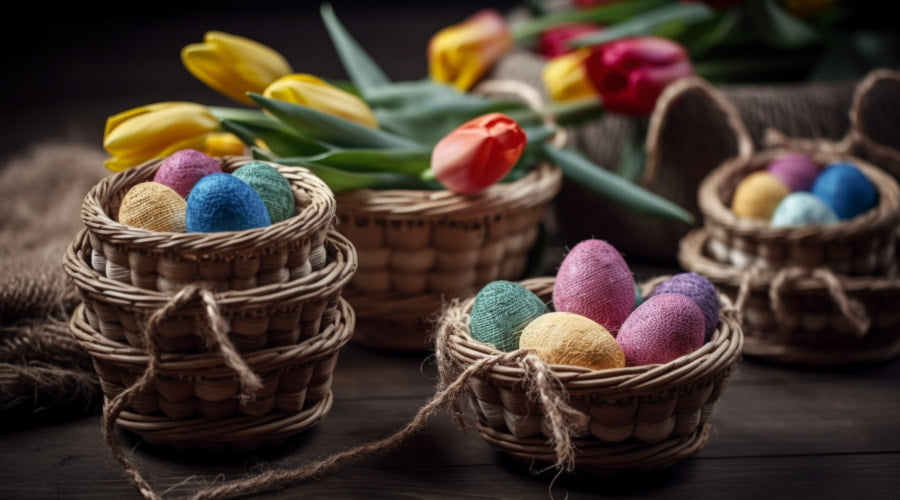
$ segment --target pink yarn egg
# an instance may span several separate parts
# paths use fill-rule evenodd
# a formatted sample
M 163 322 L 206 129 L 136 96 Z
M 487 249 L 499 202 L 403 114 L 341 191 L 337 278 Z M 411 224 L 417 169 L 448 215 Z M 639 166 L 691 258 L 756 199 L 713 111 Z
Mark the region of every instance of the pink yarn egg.
M 808 191 L 811 187 L 820 170 L 818 165 L 807 155 L 799 152 L 787 152 L 774 159 L 767 165 L 766 170 L 779 179 L 792 191 Z
M 193 149 L 184 149 L 171 154 L 163 160 L 154 177 L 154 181 L 167 186 L 176 191 L 182 198 L 186 198 L 197 181 L 208 174 L 222 172 L 220 164 L 215 159 L 200 151 Z
M 621 254 L 608 242 L 596 239 L 589 239 L 578 243 L 564 258 L 556 275 L 553 293 L 553 304 L 556 311 L 579 314 L 595 321 L 604 327 L 615 336 L 622 324 L 634 308 L 635 300 L 635 290 L 634 281 L 629 268 Z
M 695 301 L 685 295 L 673 293 L 666 293 L 651 297 L 639 306 L 624 322 L 616 338 L 625 355 L 627 366 L 635 366 L 662 363 L 666 363 L 694 351 L 704 344 L 705 322 L 703 313 Z

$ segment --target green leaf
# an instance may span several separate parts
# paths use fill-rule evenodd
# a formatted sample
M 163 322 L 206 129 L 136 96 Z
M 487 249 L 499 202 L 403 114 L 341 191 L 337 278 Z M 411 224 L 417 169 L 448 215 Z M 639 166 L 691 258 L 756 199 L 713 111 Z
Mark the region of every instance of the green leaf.
M 343 149 L 328 151 L 317 155 L 291 159 L 290 161 L 303 162 L 357 172 L 376 172 L 374 171 L 400 173 L 417 177 L 430 166 L 431 149 L 402 150 L 388 149 Z
M 813 45 L 821 41 L 820 35 L 809 25 L 785 11 L 773 0 L 747 0 L 746 10 L 754 31 L 759 39 L 772 46 L 794 50 Z
M 680 42 L 684 45 L 691 55 L 695 59 L 710 50 L 724 45 L 726 40 L 740 25 L 740 20 L 742 16 L 742 9 L 728 9 L 718 13 L 707 21 L 699 22 L 690 27 L 680 38 Z
M 646 162 L 645 138 L 647 133 L 646 121 L 642 121 L 630 130 L 621 150 L 619 164 L 617 170 L 618 175 L 631 182 L 637 182 L 643 174 Z
M 511 27 L 514 39 L 520 44 L 524 43 L 527 39 L 532 38 L 553 27 L 574 22 L 590 22 L 606 26 L 612 25 L 626 20 L 646 11 L 671 3 L 673 0 L 630 0 L 610 3 L 587 9 L 569 9 L 556 11 L 515 24 Z
M 316 155 L 328 151 L 328 147 L 316 141 L 298 134 L 279 122 L 272 119 L 265 121 L 242 121 L 226 119 L 220 122 L 223 130 L 233 133 L 249 146 L 255 146 L 257 140 L 262 140 L 268 147 L 281 156 L 303 156 Z
M 321 4 L 320 13 L 329 35 L 348 76 L 363 95 L 374 89 L 389 83 L 389 79 L 382 70 L 346 29 L 335 14 L 330 3 Z
M 689 224 L 693 224 L 694 218 L 689 212 L 675 204 L 625 179 L 594 164 L 575 151 L 560 148 L 544 143 L 541 152 L 546 158 L 560 167 L 565 177 L 599 196 L 618 204 L 636 213 L 675 220 Z
M 464 123 L 479 116 L 493 112 L 500 112 L 512 115 L 511 111 L 521 109 L 526 106 L 522 103 L 507 101 L 487 101 L 462 103 L 436 100 L 417 106 L 395 109 L 375 109 L 374 113 L 381 127 L 389 131 L 425 144 L 433 144 L 450 132 Z
M 307 168 L 315 175 L 324 181 L 335 194 L 358 189 L 442 189 L 438 184 L 426 182 L 416 177 L 390 172 L 350 172 L 327 166 L 312 164 L 302 160 L 274 156 L 255 147 L 252 151 L 255 158 L 274 162 L 284 165 L 299 166 Z
M 247 94 L 262 108 L 273 114 L 276 118 L 295 130 L 297 133 L 338 146 L 362 148 L 415 148 L 421 145 L 412 140 L 382 130 L 364 126 L 343 118 L 319 111 L 310 107 L 298 105 L 284 101 L 267 98 L 252 92 Z
M 591 46 L 630 36 L 657 35 L 675 39 L 685 31 L 691 25 L 711 19 L 714 15 L 714 10 L 705 4 L 699 3 L 673 3 L 648 11 L 622 22 L 607 27 L 599 32 L 582 35 L 571 40 L 567 45 L 573 48 Z

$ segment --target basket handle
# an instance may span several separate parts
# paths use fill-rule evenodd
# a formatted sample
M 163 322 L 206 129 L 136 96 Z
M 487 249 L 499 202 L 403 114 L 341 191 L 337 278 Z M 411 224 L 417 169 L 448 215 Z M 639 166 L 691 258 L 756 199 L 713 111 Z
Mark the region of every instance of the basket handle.
M 861 150 L 864 156 L 869 156 L 874 162 L 886 164 L 895 176 L 900 172 L 900 143 L 897 132 L 895 116 L 898 111 L 897 107 L 898 101 L 896 96 L 900 95 L 900 72 L 888 69 L 878 69 L 870 72 L 855 88 L 850 113 L 850 129 L 846 139 L 854 149 Z M 876 128 L 894 128 L 887 133 L 883 129 L 876 135 L 883 140 L 876 139 L 872 133 Z

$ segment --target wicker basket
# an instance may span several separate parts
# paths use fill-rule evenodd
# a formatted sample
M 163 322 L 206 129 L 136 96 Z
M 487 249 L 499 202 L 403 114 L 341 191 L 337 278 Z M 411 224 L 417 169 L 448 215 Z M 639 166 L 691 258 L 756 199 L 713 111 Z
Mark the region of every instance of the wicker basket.
M 164 354 L 155 359 L 146 351 L 107 338 L 89 324 L 84 306 L 78 306 L 69 324 L 74 336 L 92 358 L 107 402 L 103 412 L 109 412 L 110 403 L 146 373 L 151 360 L 156 362 L 152 381 L 141 391 L 134 393 L 114 422 L 121 428 L 133 432 L 152 445 L 166 445 L 184 449 L 220 450 L 225 449 L 245 450 L 263 445 L 274 445 L 316 424 L 328 413 L 332 402 L 332 375 L 341 349 L 352 336 L 355 320 L 353 309 L 342 299 L 334 318 L 318 335 L 296 344 L 256 351 L 243 356 L 245 363 L 262 380 L 262 387 L 250 398 L 240 396 L 238 378 L 223 357 L 217 354 Z
M 682 268 L 705 275 L 724 294 L 731 298 L 742 315 L 742 325 L 745 336 L 744 354 L 751 357 L 788 364 L 821 367 L 873 364 L 892 359 L 900 353 L 900 281 L 895 268 L 879 276 L 850 276 L 838 275 L 825 268 L 808 269 L 795 266 L 769 270 L 753 269 L 741 270 L 712 258 L 708 251 L 710 234 L 701 228 L 691 232 L 682 240 L 679 257 Z M 900 256 L 895 255 L 895 264 L 900 261 Z
M 753 267 L 776 270 L 789 266 L 808 268 L 827 268 L 837 273 L 851 275 L 882 275 L 895 265 L 895 233 L 900 215 L 900 187 L 895 179 L 885 171 L 858 158 L 842 153 L 839 145 L 820 141 L 810 141 L 805 150 L 799 150 L 800 144 L 794 141 L 791 148 L 774 147 L 746 156 L 739 156 L 724 163 L 712 171 L 701 183 L 698 193 L 698 199 L 708 237 L 707 243 L 709 253 L 714 259 L 741 269 Z M 767 163 L 788 149 L 803 151 L 821 166 L 838 161 L 847 161 L 856 165 L 875 185 L 880 197 L 878 206 L 856 217 L 833 224 L 796 227 L 772 227 L 766 220 L 738 217 L 730 209 L 730 201 L 737 186 L 743 178 L 755 171 L 763 170 Z
M 346 237 L 333 230 L 324 241 L 323 247 L 326 251 L 324 265 L 308 274 L 284 283 L 276 283 L 247 290 L 235 290 L 214 293 L 216 312 L 228 321 L 228 338 L 240 352 L 279 346 L 288 346 L 317 335 L 322 325 L 330 324 L 337 309 L 343 288 L 350 282 L 357 265 L 355 249 Z M 87 229 L 82 229 L 67 249 L 63 264 L 66 272 L 74 283 L 85 305 L 85 313 L 92 328 L 111 340 L 143 348 L 146 324 L 150 316 L 170 302 L 173 294 L 144 289 L 105 277 L 90 267 L 92 248 Z M 209 351 L 201 333 L 209 321 L 208 305 L 198 300 L 173 312 L 161 322 L 156 345 L 163 352 L 192 353 Z
M 729 300 L 721 295 L 721 319 L 711 341 L 696 351 L 665 364 L 599 370 L 557 365 L 548 366 L 562 391 L 562 400 L 556 404 L 545 394 L 529 397 L 536 384 L 531 368 L 545 364 L 528 362 L 522 351 L 504 354 L 470 337 L 467 324 L 474 297 L 449 305 L 439 326 L 436 351 L 444 380 L 456 378 L 460 372 L 469 371 L 468 396 L 480 435 L 493 447 L 519 461 L 529 464 L 551 464 L 560 458 L 559 442 L 564 436 L 554 431 L 554 418 L 547 417 L 566 405 L 581 419 L 574 426 L 570 422 L 575 469 L 593 473 L 611 473 L 663 468 L 680 461 L 704 446 L 708 438 L 708 419 L 732 372 L 739 363 L 743 337 Z M 554 278 L 534 278 L 520 283 L 547 301 L 551 301 Z M 647 293 L 664 277 L 644 284 L 642 292 Z M 546 406 L 538 401 L 551 401 Z
M 239 290 L 297 279 L 325 265 L 324 241 L 335 220 L 335 206 L 334 195 L 325 183 L 306 169 L 272 164 L 290 182 L 296 202 L 296 216 L 267 227 L 237 232 L 197 233 L 178 233 L 158 232 L 129 227 L 117 222 L 115 214 L 128 189 L 138 183 L 152 180 L 163 159 L 152 161 L 105 178 L 87 193 L 82 208 L 82 220 L 89 232 L 93 253 L 90 263 L 95 270 L 108 278 L 148 290 L 173 291 L 188 283 L 202 281 L 218 290 Z M 221 160 L 223 172 L 231 172 L 252 160 L 247 157 L 230 157 Z

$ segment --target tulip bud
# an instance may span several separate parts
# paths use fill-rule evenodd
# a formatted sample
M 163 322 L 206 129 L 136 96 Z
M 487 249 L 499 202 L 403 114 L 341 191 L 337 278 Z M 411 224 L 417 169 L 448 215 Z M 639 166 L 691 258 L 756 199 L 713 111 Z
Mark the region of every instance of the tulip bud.
M 595 24 L 584 22 L 575 22 L 550 28 L 541 33 L 538 43 L 538 51 L 546 57 L 551 58 L 572 52 L 572 50 L 566 45 L 569 41 L 582 35 L 599 31 L 601 28 Z
M 376 118 L 367 104 L 360 98 L 328 83 L 321 79 L 312 75 L 304 74 L 289 74 L 278 79 L 266 88 L 262 95 L 266 97 L 305 106 L 373 128 L 378 126 Z
M 585 62 L 586 75 L 602 99 L 604 108 L 612 112 L 634 115 L 648 115 L 652 112 L 658 98 L 667 85 L 683 77 L 695 74 L 686 49 L 679 44 L 667 38 L 654 36 L 645 36 L 620 39 L 593 47 Z
M 547 91 L 554 101 L 561 102 L 586 98 L 596 95 L 596 91 L 587 77 L 583 61 L 590 55 L 591 50 L 587 48 L 582 48 L 575 51 L 555 57 L 546 62 L 542 71 L 542 80 Z
M 435 145 L 431 158 L 431 170 L 436 179 L 447 189 L 456 193 L 465 194 L 473 193 L 486 189 L 506 176 L 522 155 L 527 141 L 526 134 L 514 120 L 501 113 L 490 113 L 469 121 L 450 132 Z
M 439 83 L 448 83 L 463 91 L 467 90 L 513 46 L 512 37 L 505 20 L 500 13 L 493 9 L 484 9 L 474 14 L 462 22 L 445 28 L 436 33 L 429 41 L 427 53 L 431 78 Z
M 112 156 L 103 163 L 109 170 L 117 172 L 140 164 L 152 159 L 162 157 L 182 149 L 197 149 L 213 156 L 220 156 L 224 153 L 229 154 L 241 154 L 244 146 L 237 137 L 221 131 L 219 122 L 204 105 L 185 102 L 162 102 L 134 108 L 107 118 L 102 147 Z
M 252 105 L 256 104 L 247 96 L 247 92 L 262 93 L 265 88 L 281 76 L 291 73 L 291 66 L 283 56 L 269 47 L 249 39 L 216 31 L 210 31 L 205 34 L 203 43 L 190 44 L 183 48 L 181 54 L 182 61 L 187 70 L 202 82 L 223 95 L 243 104 Z

